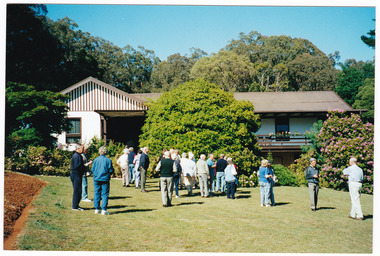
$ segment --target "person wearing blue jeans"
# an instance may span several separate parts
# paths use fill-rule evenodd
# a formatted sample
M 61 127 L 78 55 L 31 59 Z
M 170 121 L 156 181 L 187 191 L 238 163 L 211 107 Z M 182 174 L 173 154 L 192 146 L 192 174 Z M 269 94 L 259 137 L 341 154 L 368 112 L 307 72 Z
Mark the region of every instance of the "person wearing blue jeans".
M 176 198 L 180 198 L 179 193 L 179 184 L 182 172 L 182 169 L 180 163 L 180 159 L 176 152 L 171 155 L 171 159 L 174 160 L 175 165 L 176 165 L 177 170 L 178 171 L 173 173 L 173 181 L 175 189 Z
M 90 174 L 89 165 L 92 164 L 93 161 L 88 161 L 86 155 L 88 151 L 88 148 L 85 147 L 82 154 L 82 157 L 84 165 L 84 174 L 82 180 L 82 201 L 87 202 L 91 202 L 90 198 L 89 200 L 88 197 L 88 185 L 87 176 L 91 175 Z
M 94 201 L 95 214 L 99 214 L 101 209 L 101 215 L 107 215 L 111 214 L 107 211 L 108 200 L 110 188 L 110 182 L 111 175 L 114 171 L 111 159 L 110 159 L 105 156 L 107 152 L 107 148 L 103 146 L 99 148 L 99 154 L 100 156 L 93 161 L 93 166 L 92 168 L 94 184 Z M 102 205 L 100 208 L 100 201 L 102 201 Z
M 269 180 L 272 176 L 269 169 L 267 168 L 268 166 L 268 160 L 264 159 L 261 162 L 261 166 L 259 169 L 259 182 L 261 197 L 261 206 L 263 206 L 270 207 L 271 205 L 269 203 L 270 191 L 270 187 L 271 185 Z
M 134 183 L 136 179 L 136 175 L 134 170 L 135 168 L 135 166 L 133 162 L 134 160 L 135 155 L 136 155 L 134 151 L 133 152 L 133 147 L 130 147 L 129 150 L 128 158 L 129 172 L 129 183 Z
M 225 175 L 225 179 L 227 183 L 227 198 L 230 199 L 235 199 L 235 186 L 236 176 L 237 174 L 236 169 L 232 161 L 232 157 L 227 159 L 228 165 L 225 169 L 224 173 Z
M 217 160 L 216 165 L 216 191 L 219 191 L 219 187 L 220 188 L 222 193 L 226 192 L 225 191 L 225 179 L 224 170 L 227 166 L 227 162 L 224 158 L 224 154 L 220 154 L 220 158 Z
M 216 171 L 215 169 L 216 165 L 214 161 L 214 154 L 210 154 L 208 159 L 207 162 L 209 169 L 209 173 L 210 177 L 209 182 L 209 192 L 212 193 L 215 191 L 215 175 Z

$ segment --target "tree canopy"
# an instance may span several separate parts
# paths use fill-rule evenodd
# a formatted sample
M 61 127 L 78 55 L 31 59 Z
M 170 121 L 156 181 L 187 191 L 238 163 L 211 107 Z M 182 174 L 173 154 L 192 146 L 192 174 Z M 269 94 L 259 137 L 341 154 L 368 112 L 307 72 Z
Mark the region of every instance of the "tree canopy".
M 26 148 L 30 145 L 39 145 L 49 147 L 54 144 L 55 138 L 50 135 L 53 133 L 60 133 L 68 130 L 69 126 L 67 115 L 68 106 L 65 102 L 66 96 L 46 90 L 44 91 L 38 91 L 32 86 L 23 84 L 8 82 L 6 90 L 6 125 L 7 153 L 11 153 L 12 149 L 19 149 Z
M 140 146 L 149 146 L 151 154 L 157 157 L 161 155 L 164 149 L 176 148 L 183 152 L 187 152 L 191 151 L 197 156 L 202 153 L 206 154 L 213 153 L 218 154 L 223 153 L 231 155 L 242 172 L 249 172 L 253 171 L 253 166 L 257 166 L 259 160 L 256 156 L 258 149 L 254 132 L 258 130 L 260 123 L 258 115 L 254 114 L 254 108 L 251 102 L 243 101 L 239 101 L 235 100 L 232 94 L 219 89 L 217 85 L 211 83 L 203 80 L 190 81 L 168 92 L 163 93 L 161 97 L 150 103 L 145 123 L 142 129 L 143 133 L 140 138 Z

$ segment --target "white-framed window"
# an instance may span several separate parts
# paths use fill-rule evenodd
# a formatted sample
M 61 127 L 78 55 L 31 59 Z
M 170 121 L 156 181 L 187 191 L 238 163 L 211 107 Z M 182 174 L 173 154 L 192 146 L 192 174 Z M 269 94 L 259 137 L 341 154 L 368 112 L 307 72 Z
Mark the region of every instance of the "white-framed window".
M 70 129 L 66 134 L 66 142 L 67 144 L 74 143 L 81 143 L 81 135 L 82 131 L 81 122 L 81 118 L 69 118 L 70 128 Z

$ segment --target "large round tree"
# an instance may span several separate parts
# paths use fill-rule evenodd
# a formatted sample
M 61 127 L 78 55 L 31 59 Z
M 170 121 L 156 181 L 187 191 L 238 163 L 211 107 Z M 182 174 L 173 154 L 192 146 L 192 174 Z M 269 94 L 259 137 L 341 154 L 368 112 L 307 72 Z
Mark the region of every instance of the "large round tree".
M 192 151 L 197 158 L 202 153 L 206 154 L 213 153 L 217 155 L 221 153 L 228 154 L 233 158 L 239 169 L 240 173 L 250 174 L 253 170 L 253 168 L 258 166 L 258 159 L 256 156 L 258 149 L 255 133 L 260 125 L 259 116 L 254 113 L 254 107 L 252 103 L 245 101 L 239 101 L 235 100 L 232 93 L 225 92 L 219 89 L 217 85 L 201 80 L 196 81 L 188 82 L 183 84 L 171 91 L 163 93 L 157 100 L 150 102 L 146 120 L 142 129 L 143 133 L 140 138 L 140 142 L 141 146 L 149 146 L 151 155 L 157 157 L 161 155 L 164 149 L 176 148 L 183 152 Z

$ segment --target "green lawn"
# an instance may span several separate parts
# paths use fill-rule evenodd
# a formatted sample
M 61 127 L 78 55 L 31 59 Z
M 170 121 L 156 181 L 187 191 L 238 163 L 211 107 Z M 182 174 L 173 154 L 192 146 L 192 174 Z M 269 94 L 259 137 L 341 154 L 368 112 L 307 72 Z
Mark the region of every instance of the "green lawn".
M 142 193 L 133 187 L 123 188 L 121 180 L 112 180 L 109 204 L 109 216 L 94 215 L 93 203 L 80 203 L 87 211 L 79 212 L 71 210 L 72 187 L 69 177 L 40 177 L 49 183 L 34 203 L 34 207 L 29 217 L 24 235 L 18 240 L 18 250 L 100 251 L 209 252 L 292 253 L 372 253 L 373 237 L 373 196 L 363 194 L 361 200 L 365 221 L 352 220 L 348 218 L 351 206 L 349 193 L 324 189 L 320 190 L 319 211 L 311 212 L 309 208 L 308 188 L 275 187 L 275 195 L 278 206 L 270 208 L 260 207 L 260 195 L 259 188 L 238 188 L 237 200 L 227 200 L 225 196 L 218 196 L 211 198 L 200 198 L 199 190 L 195 190 L 198 196 L 187 197 L 185 189 L 180 191 L 181 198 L 173 200 L 173 207 L 163 209 L 157 179 L 147 181 L 148 193 Z M 93 199 L 93 183 L 89 178 L 89 196 Z

